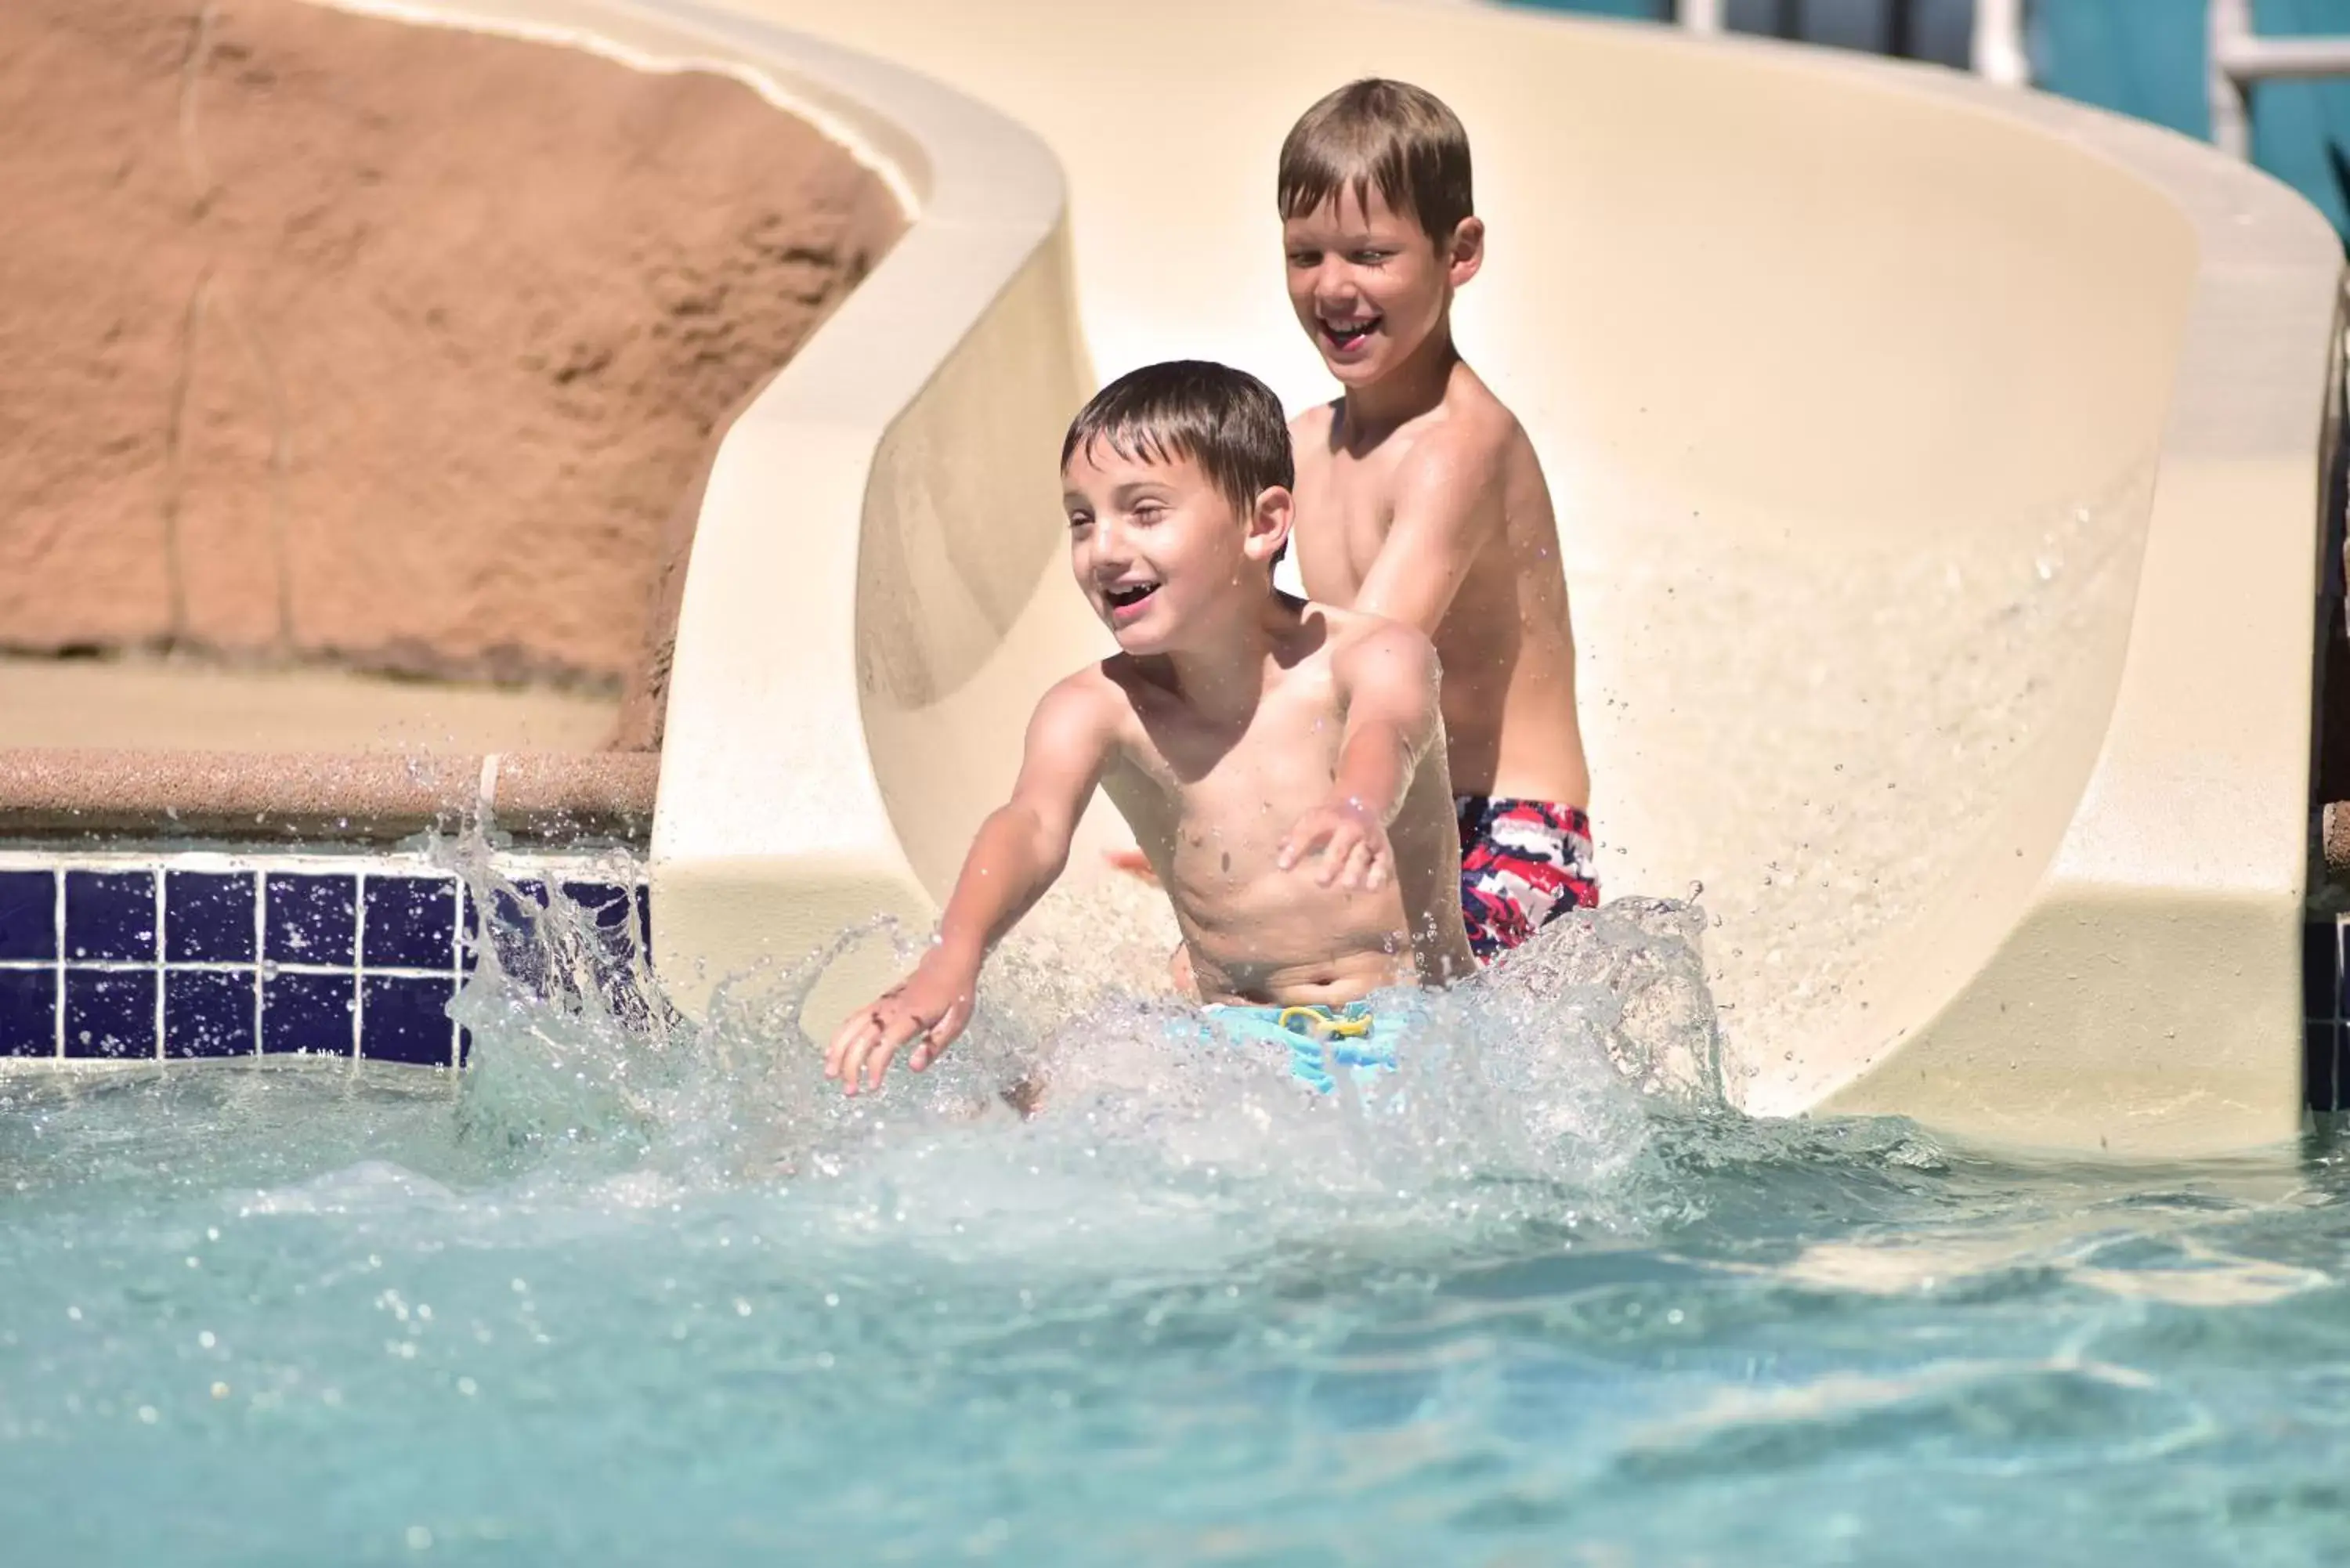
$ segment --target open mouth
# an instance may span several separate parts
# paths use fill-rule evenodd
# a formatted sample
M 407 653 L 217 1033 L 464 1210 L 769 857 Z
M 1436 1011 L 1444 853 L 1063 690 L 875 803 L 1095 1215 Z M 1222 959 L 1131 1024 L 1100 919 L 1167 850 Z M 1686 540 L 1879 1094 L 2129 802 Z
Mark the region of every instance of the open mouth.
M 1320 324 L 1325 335 L 1335 348 L 1342 351 L 1358 348 L 1378 326 L 1381 318 L 1376 315 L 1347 319 L 1322 318 Z
M 1159 585 L 1153 582 L 1110 587 L 1105 590 L 1105 597 L 1114 617 L 1120 619 L 1130 618 L 1157 590 Z

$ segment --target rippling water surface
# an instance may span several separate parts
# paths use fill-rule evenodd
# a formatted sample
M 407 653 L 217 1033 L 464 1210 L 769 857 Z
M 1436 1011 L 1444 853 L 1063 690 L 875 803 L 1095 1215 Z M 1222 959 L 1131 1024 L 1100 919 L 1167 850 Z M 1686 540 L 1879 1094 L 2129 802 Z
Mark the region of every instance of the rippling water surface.
M 1397 1075 L 1322 1102 L 1236 1053 L 1168 1047 L 1149 1008 L 1112 1000 L 1046 1035 L 993 1016 L 936 1072 L 849 1105 L 824 1094 L 783 1010 L 731 1006 L 700 1032 L 595 1000 L 540 1002 L 493 971 L 463 1000 L 480 1043 L 465 1081 L 316 1061 L 0 1083 L 0 1531 L 9 1563 L 1443 1563 L 2329 1562 L 2350 1543 L 2350 1174 L 2322 1147 L 2241 1165 L 2118 1170 L 2010 1166 L 1966 1157 L 1895 1121 L 1764 1125 L 1628 1088 L 1582 1001 L 1539 1020 L 1464 1002 Z M 1024 1124 L 992 1091 L 1049 1047 L 1049 1110 Z

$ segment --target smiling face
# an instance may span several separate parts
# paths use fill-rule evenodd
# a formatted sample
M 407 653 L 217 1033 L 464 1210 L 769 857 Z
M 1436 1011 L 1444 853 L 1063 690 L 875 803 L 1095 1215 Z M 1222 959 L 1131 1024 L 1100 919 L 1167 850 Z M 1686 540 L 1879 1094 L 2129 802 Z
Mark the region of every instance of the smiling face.
M 1445 324 L 1453 291 L 1475 274 L 1482 260 L 1482 223 L 1469 217 L 1440 242 L 1430 239 L 1409 212 L 1397 213 L 1375 187 L 1367 192 L 1367 208 L 1349 183 L 1313 211 L 1284 221 L 1287 286 L 1295 313 L 1335 378 L 1349 389 L 1369 385 L 1393 371 Z
M 1133 655 L 1165 654 L 1206 646 L 1239 617 L 1253 615 L 1266 600 L 1272 558 L 1288 536 L 1290 498 L 1285 488 L 1269 488 L 1243 514 L 1189 456 L 1121 453 L 1110 439 L 1099 438 L 1078 444 L 1064 469 L 1065 503 L 1076 581 L 1123 650 Z

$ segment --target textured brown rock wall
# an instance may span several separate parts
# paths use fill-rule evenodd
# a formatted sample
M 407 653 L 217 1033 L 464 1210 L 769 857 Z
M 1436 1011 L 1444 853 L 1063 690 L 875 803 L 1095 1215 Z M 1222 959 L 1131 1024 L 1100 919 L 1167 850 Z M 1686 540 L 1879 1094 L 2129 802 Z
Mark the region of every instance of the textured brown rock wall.
M 0 8 L 0 648 L 39 650 L 146 644 L 427 672 L 625 680 L 641 656 L 665 520 L 692 483 L 713 422 L 778 365 L 897 234 L 900 216 L 880 184 L 809 130 L 723 78 L 648 75 L 556 48 L 357 17 L 283 0 L 5 0 Z

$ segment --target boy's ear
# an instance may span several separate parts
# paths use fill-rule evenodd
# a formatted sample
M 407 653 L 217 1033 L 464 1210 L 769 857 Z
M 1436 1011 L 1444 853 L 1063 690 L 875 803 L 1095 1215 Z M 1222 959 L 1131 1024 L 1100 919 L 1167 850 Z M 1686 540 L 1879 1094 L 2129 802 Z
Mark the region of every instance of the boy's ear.
M 1484 252 L 1485 229 L 1482 220 L 1472 215 L 1462 219 L 1456 227 L 1450 242 L 1444 248 L 1450 285 L 1456 289 L 1474 277 L 1482 266 Z
M 1260 492 L 1246 521 L 1246 531 L 1243 542 L 1244 554 L 1253 561 L 1271 565 L 1289 540 L 1293 517 L 1293 498 L 1290 490 L 1277 485 Z

